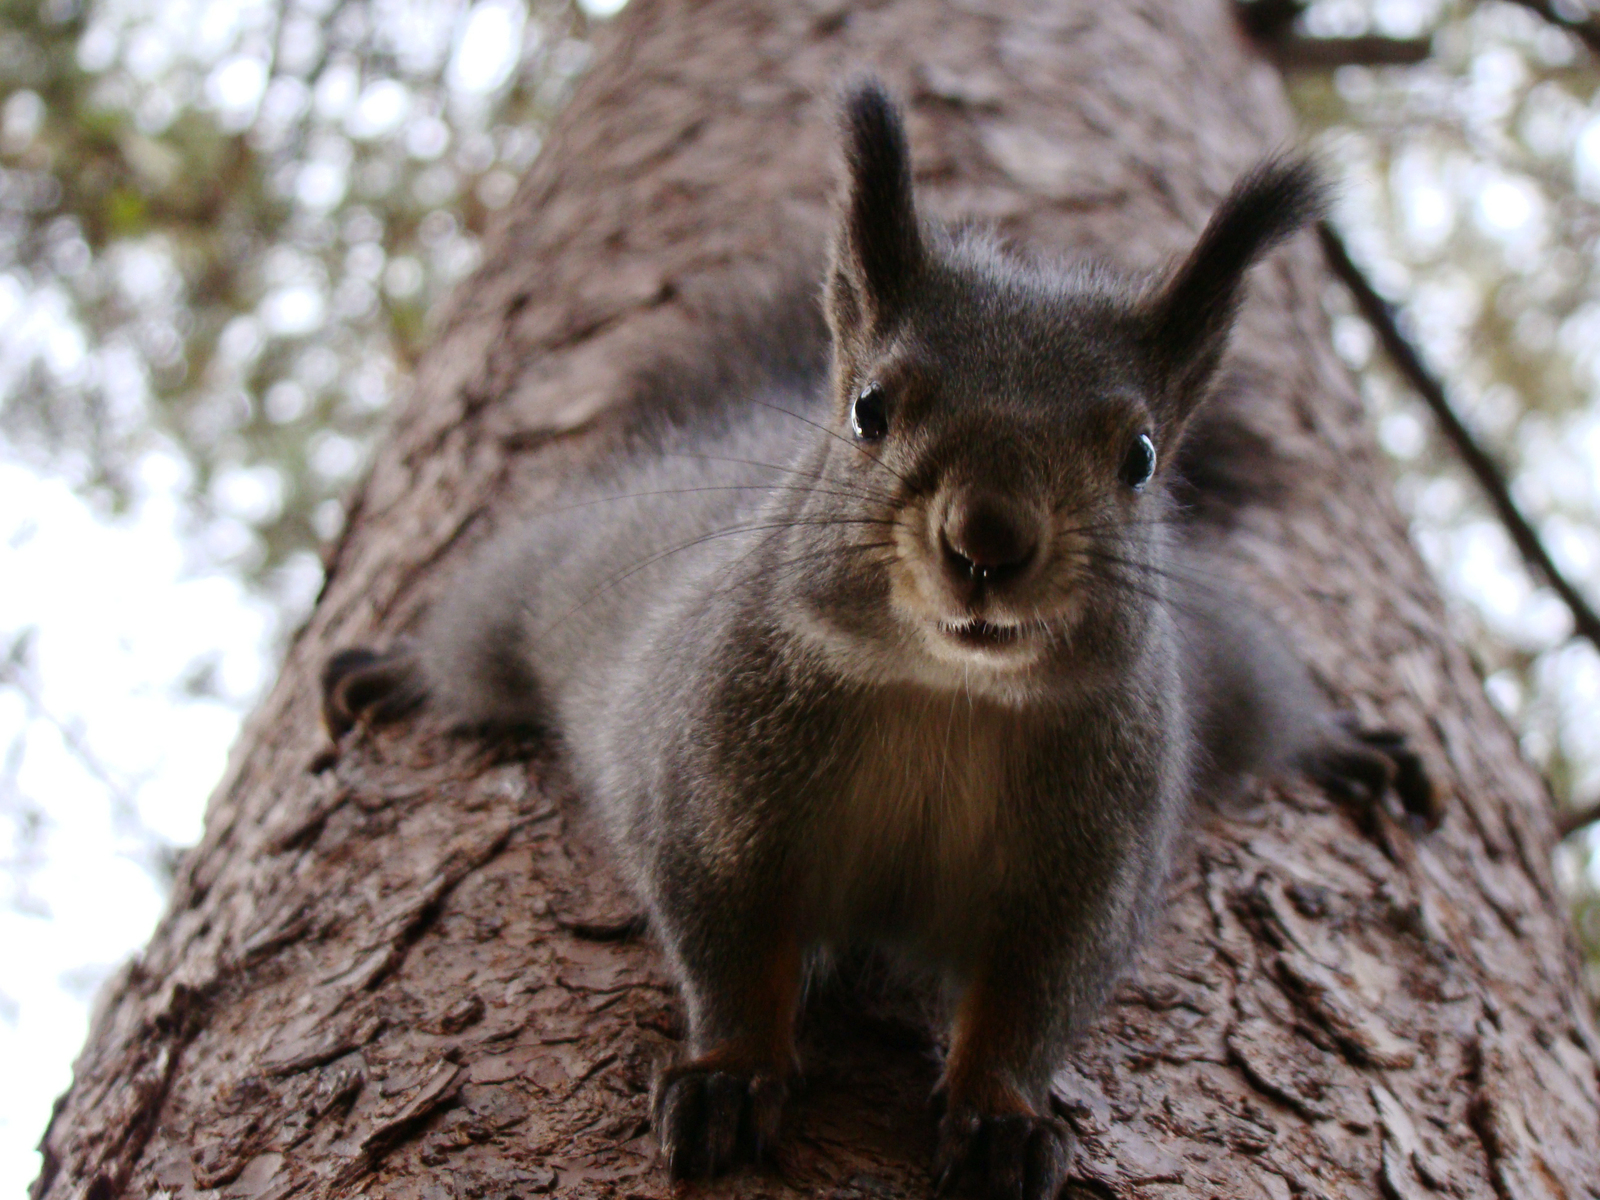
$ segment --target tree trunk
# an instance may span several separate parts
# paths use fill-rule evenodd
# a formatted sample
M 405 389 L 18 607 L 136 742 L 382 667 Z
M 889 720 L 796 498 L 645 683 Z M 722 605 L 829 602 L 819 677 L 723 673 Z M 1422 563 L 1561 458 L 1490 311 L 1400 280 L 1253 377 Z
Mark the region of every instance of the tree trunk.
M 1253 58 L 1222 1 L 880 0 L 636 0 L 602 35 L 600 53 L 472 278 L 459 292 L 332 559 L 329 584 L 270 697 L 249 725 L 151 947 L 108 988 L 74 1079 L 49 1128 L 37 1197 L 185 1196 L 456 1196 L 671 1194 L 646 1127 L 648 1080 L 680 1028 L 673 984 L 647 938 L 629 936 L 634 907 L 546 749 L 487 747 L 416 721 L 327 748 L 317 720 L 316 670 L 333 648 L 391 637 L 415 618 L 490 527 L 539 500 L 592 446 L 630 365 L 678 339 L 720 297 L 816 261 L 833 181 L 833 88 L 868 63 L 906 98 L 921 193 L 937 214 L 983 217 L 1023 244 L 1150 267 L 1185 246 L 1236 173 L 1295 133 L 1278 78 Z M 1381 813 L 1363 821 L 1298 780 L 1280 782 L 1242 812 L 1202 813 L 1141 968 L 1058 1079 L 1058 1104 L 1081 1136 L 1074 1185 L 1093 1196 L 1592 1198 L 1600 1187 L 1600 1055 L 1551 869 L 1552 821 L 1545 793 L 1450 635 L 1438 596 L 1409 545 L 1351 384 L 1330 350 L 1314 248 L 1305 238 L 1260 270 L 1234 352 L 1262 434 L 1294 470 L 1280 507 L 1243 514 L 1229 550 L 1330 690 L 1369 720 L 1407 731 L 1450 793 L 1443 827 L 1418 838 Z M 772 1167 L 706 1189 L 725 1195 L 923 1196 L 934 1124 L 925 1104 L 936 1066 L 890 1020 L 819 1012 L 803 1038 L 807 1078 Z

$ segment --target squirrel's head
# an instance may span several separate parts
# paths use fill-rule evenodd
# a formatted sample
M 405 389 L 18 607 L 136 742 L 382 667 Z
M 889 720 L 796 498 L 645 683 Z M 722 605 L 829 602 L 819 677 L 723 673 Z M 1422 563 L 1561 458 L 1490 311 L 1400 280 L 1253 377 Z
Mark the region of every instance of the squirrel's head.
M 918 219 L 906 136 L 899 113 L 882 88 L 870 82 L 847 95 L 842 119 L 846 172 L 825 286 L 825 308 L 833 343 L 831 428 L 822 469 L 831 483 L 851 482 L 863 538 L 885 545 L 881 581 L 849 563 L 850 577 L 876 582 L 876 607 L 863 591 L 861 629 L 948 668 L 967 687 L 989 682 L 998 693 L 1034 692 L 1054 663 L 1126 646 L 1165 590 L 1164 524 L 1171 519 L 1167 488 L 1186 425 L 1212 384 L 1242 297 L 1246 271 L 1259 256 L 1317 216 L 1322 201 L 1315 173 L 1303 159 L 1271 160 L 1244 178 L 1225 199 L 1183 263 L 1153 281 L 1129 280 L 1100 265 L 1054 270 L 1017 261 L 983 235 L 952 232 Z

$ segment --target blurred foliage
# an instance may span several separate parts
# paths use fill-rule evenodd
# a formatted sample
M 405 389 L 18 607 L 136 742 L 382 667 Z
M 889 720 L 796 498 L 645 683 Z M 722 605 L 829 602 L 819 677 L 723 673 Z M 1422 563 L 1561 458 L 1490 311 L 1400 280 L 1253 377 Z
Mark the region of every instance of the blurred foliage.
M 1600 888 L 1595 885 L 1594 879 L 1597 867 L 1595 848 L 1591 841 L 1570 846 L 1558 861 L 1560 880 L 1571 900 L 1574 924 L 1579 943 L 1585 953 L 1585 978 L 1596 1008 L 1600 1013 L 1600 954 L 1595 949 L 1600 946 Z
M 340 527 L 340 496 L 360 468 L 375 426 L 424 338 L 425 314 L 475 262 L 478 235 L 539 149 L 541 132 L 587 57 L 584 14 L 562 0 L 227 0 L 0 0 L 0 430 L 9 450 L 47 463 L 112 510 L 127 505 L 149 463 L 184 469 L 197 567 L 226 567 L 302 607 L 319 574 L 308 551 Z

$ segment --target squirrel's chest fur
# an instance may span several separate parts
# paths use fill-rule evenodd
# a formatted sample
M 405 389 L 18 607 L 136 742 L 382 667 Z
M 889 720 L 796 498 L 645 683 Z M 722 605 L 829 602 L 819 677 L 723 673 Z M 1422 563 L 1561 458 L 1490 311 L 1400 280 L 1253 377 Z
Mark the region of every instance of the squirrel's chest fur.
M 903 687 L 874 694 L 855 714 L 857 736 L 831 793 L 816 806 L 816 853 L 807 865 L 804 893 L 817 934 L 831 938 L 872 931 L 916 943 L 964 939 L 965 914 L 981 910 L 985 899 L 1004 881 L 1017 832 L 1014 787 L 1028 755 L 1027 720 L 1020 714 L 958 694 L 946 695 Z

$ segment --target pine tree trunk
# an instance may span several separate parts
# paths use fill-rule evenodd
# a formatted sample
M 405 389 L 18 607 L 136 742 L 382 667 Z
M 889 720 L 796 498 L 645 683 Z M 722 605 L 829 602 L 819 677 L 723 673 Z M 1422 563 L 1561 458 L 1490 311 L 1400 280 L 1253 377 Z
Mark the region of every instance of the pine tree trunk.
M 357 504 L 317 610 L 243 738 L 152 945 L 109 989 L 48 1135 L 36 1197 L 221 1196 L 668 1196 L 647 1129 L 647 1085 L 680 1027 L 672 983 L 648 939 L 629 936 L 635 908 L 546 748 L 491 748 L 414 721 L 325 749 L 315 677 L 330 650 L 404 630 L 488 530 L 541 498 L 592 446 L 630 364 L 673 342 L 721 297 L 816 261 L 833 177 L 831 98 L 838 81 L 869 64 L 906 98 L 921 191 L 937 213 L 985 218 L 1019 242 L 1061 253 L 1098 249 L 1133 267 L 1157 264 L 1186 244 L 1237 172 L 1295 135 L 1279 79 L 1252 56 L 1222 0 L 1057 1 L 636 0 L 602 35 L 599 57 L 488 247 L 485 266 L 461 288 Z M 1296 780 L 1273 785 L 1243 812 L 1200 815 L 1165 918 L 1138 971 L 1058 1081 L 1058 1103 L 1081 1137 L 1073 1185 L 1097 1197 L 1589 1197 L 1600 1193 L 1600 1054 L 1551 870 L 1552 822 L 1545 793 L 1449 632 L 1438 596 L 1409 545 L 1350 382 L 1332 354 L 1319 300 L 1326 283 L 1308 237 L 1261 269 L 1234 353 L 1263 435 L 1294 470 L 1279 508 L 1243 514 L 1229 550 L 1330 690 L 1368 719 L 1410 733 L 1450 793 L 1443 827 L 1419 837 L 1384 816 L 1365 821 Z M 893 1021 L 815 1016 L 804 1039 L 808 1085 L 789 1117 L 775 1166 L 707 1189 L 724 1195 L 924 1196 L 933 1125 L 925 1104 L 936 1066 Z

